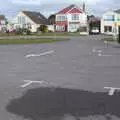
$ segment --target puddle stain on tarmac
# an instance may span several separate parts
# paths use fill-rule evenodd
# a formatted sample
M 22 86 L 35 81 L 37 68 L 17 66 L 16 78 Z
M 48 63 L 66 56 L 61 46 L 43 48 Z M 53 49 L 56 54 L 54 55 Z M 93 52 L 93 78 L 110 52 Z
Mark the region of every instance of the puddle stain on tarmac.
M 105 93 L 94 93 L 86 91 L 69 89 L 61 88 L 55 88 L 55 90 L 51 92 L 51 88 L 34 88 L 36 89 L 31 89 L 27 91 L 19 98 L 11 100 L 6 107 L 6 110 L 11 113 L 26 118 L 33 120 L 61 120 L 61 117 L 62 119 L 64 115 L 69 114 L 72 116 L 76 116 L 76 114 L 82 118 L 86 118 L 89 116 L 95 116 L 97 115 L 104 116 L 107 114 L 113 115 L 119 117 L 120 117 L 120 94 L 118 93 L 113 96 L 109 96 L 107 92 Z

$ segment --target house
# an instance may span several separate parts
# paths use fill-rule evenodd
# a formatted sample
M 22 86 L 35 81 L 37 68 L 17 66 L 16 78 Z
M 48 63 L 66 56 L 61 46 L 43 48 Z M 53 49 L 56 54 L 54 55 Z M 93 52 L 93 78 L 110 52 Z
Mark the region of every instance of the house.
M 0 15 L 0 32 L 5 32 L 7 28 L 6 21 L 7 23 L 7 21 L 4 15 Z
M 115 35 L 116 33 L 117 35 L 120 27 L 120 9 L 118 10 L 113 11 L 111 10 L 107 11 L 102 15 L 101 24 L 101 33 Z
M 56 13 L 56 31 L 59 32 L 76 32 L 80 27 L 81 26 L 86 26 L 87 24 L 87 15 L 85 11 L 85 6 L 83 3 L 83 9 L 81 9 L 77 6 L 73 4 L 74 5 L 71 5 L 63 9 Z
M 38 12 L 28 11 L 20 11 L 17 15 L 11 22 L 9 27 L 11 27 L 11 29 L 20 28 L 27 28 L 28 29 L 32 32 L 37 32 L 37 28 L 41 26 L 39 25 L 48 25 L 49 24 L 49 20 L 48 22 L 47 18 L 45 18 L 42 14 Z

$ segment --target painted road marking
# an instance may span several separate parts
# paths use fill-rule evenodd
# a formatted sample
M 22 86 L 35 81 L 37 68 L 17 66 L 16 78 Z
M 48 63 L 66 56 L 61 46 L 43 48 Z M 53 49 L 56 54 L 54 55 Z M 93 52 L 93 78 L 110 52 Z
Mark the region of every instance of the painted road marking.
M 108 41 L 104 41 L 104 44 L 108 44 Z
M 40 84 L 47 85 L 48 87 L 48 85 L 52 87 L 60 87 L 56 84 L 51 82 L 49 83 L 45 81 L 36 81 L 28 80 L 24 80 L 25 84 L 19 86 L 23 88 L 30 86 L 32 84 Z
M 24 80 L 25 84 L 21 85 L 20 87 L 24 88 L 29 86 L 34 83 L 39 84 L 47 83 L 44 81 L 34 81 L 28 80 Z
M 102 53 L 102 50 L 99 50 L 96 52 L 101 53 Z
M 97 51 L 94 47 L 92 50 L 93 53 L 97 52 L 95 53 L 99 52 L 97 53 L 102 53 L 102 50 L 98 49 Z
M 108 89 L 109 90 L 108 95 L 113 96 L 115 92 L 116 91 L 120 91 L 120 88 L 110 87 L 104 87 L 104 89 Z
M 94 49 L 93 47 L 92 52 L 95 53 L 96 51 L 95 47 Z
M 98 56 L 104 56 L 106 57 L 109 56 L 107 57 L 112 56 L 114 55 L 104 55 L 100 53 L 99 52 Z
M 38 54 L 29 54 L 24 57 L 28 58 L 33 57 L 37 57 L 46 55 L 51 54 L 55 51 L 53 50 L 45 52 Z

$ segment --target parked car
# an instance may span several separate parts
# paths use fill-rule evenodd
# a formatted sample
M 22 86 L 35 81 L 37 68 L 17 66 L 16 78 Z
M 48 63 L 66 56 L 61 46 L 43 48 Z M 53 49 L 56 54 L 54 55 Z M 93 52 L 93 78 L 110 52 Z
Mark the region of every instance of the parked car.
M 16 30 L 9 30 L 9 33 L 16 33 Z
M 100 32 L 101 31 L 97 28 L 99 27 L 94 27 L 90 30 L 90 34 L 99 34 Z

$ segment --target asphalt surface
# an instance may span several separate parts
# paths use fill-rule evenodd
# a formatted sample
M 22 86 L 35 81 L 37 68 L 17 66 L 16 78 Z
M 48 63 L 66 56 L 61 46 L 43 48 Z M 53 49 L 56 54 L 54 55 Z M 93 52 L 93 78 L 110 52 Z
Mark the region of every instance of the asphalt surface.
M 109 120 L 107 119 L 120 120 L 120 93 L 116 92 L 113 96 L 109 96 L 108 91 L 103 88 L 106 87 L 120 87 L 120 45 L 109 44 L 108 47 L 101 40 L 105 36 L 97 35 L 95 36 L 89 36 L 71 37 L 71 41 L 64 41 L 60 42 L 52 43 L 25 45 L 1 45 L 0 48 L 0 112 L 0 120 L 80 120 L 90 120 L 88 119 L 95 120 L 97 119 L 102 120 Z M 25 84 L 24 80 L 39 81 L 44 81 L 43 85 L 38 83 L 31 84 L 23 88 L 20 86 Z M 39 54 L 53 50 L 53 53 L 41 56 L 35 57 L 26 58 L 25 56 L 29 54 Z M 101 52 L 98 56 L 98 54 L 101 49 Z

